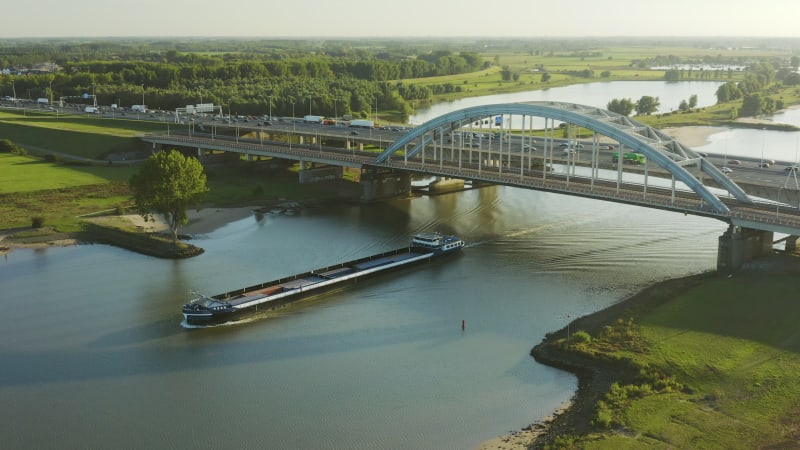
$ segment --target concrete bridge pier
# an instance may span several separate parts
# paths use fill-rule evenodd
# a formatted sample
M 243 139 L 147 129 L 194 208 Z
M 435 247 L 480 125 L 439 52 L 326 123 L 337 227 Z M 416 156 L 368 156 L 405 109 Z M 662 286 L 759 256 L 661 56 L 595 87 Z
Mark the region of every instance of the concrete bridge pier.
M 411 175 L 408 173 L 397 172 L 384 170 L 367 169 L 361 174 L 360 181 L 362 188 L 361 202 L 368 202 L 376 201 L 398 197 L 408 197 L 411 193 Z
M 788 253 L 793 253 L 797 251 L 797 244 L 798 236 L 794 236 L 792 235 L 786 237 L 784 250 Z
M 744 263 L 762 256 L 772 253 L 773 237 L 773 232 L 747 228 L 734 225 L 730 225 L 723 235 L 719 237 L 718 249 L 717 270 L 720 272 L 734 272 L 741 268 Z
M 323 165 L 315 166 L 313 162 L 307 163 L 300 161 L 300 169 L 298 173 L 299 184 L 306 184 L 330 180 L 343 178 L 344 174 L 344 168 L 340 166 L 333 166 Z

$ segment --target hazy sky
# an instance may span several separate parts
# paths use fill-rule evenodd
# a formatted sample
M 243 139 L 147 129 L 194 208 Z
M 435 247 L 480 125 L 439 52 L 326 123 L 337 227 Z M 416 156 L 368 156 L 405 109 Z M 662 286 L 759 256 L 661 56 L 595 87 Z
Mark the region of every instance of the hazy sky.
M 304 37 L 326 36 L 411 37 L 467 36 L 471 37 L 614 36 L 765 36 L 800 37 L 800 0 L 497 0 L 403 0 L 390 2 L 370 0 L 91 0 L 18 0 L 5 5 L 0 16 L 0 38 L 24 37 L 125 36 L 215 36 Z

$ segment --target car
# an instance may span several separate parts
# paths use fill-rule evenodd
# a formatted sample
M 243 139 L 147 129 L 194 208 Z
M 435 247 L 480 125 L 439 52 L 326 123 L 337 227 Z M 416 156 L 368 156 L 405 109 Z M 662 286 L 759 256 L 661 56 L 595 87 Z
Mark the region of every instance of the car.
M 350 135 L 357 135 L 360 134 L 356 131 L 350 131 Z
M 719 169 L 724 173 L 729 174 L 727 173 L 732 173 L 733 170 L 730 168 L 726 166 L 724 166 Z
M 612 151 L 616 149 L 617 148 L 613 145 L 608 144 L 610 145 L 605 145 L 601 147 L 602 149 L 607 150 L 612 150 Z
M 788 166 L 784 168 L 784 171 L 790 171 L 795 172 L 800 170 L 800 166 Z
M 563 153 L 565 154 L 563 155 L 568 155 L 573 154 L 577 151 L 576 150 L 572 148 L 566 148 Z
M 735 160 L 729 160 L 728 163 L 730 165 L 741 165 L 741 161 L 739 160 L 733 159 Z
M 568 143 L 561 143 L 560 145 L 559 143 L 559 148 L 566 148 L 570 146 Z
M 527 151 L 529 150 L 534 151 L 538 150 L 534 147 L 533 147 L 529 144 L 523 144 L 522 147 L 523 151 Z
M 770 163 L 765 161 L 761 161 L 758 166 L 761 168 L 766 168 L 770 167 Z

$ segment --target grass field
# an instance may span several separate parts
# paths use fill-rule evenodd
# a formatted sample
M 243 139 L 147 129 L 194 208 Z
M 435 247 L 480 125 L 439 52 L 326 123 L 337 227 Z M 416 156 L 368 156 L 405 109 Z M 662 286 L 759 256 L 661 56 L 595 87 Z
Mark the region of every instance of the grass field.
M 32 158 L 10 154 L 0 154 L 0 194 L 34 192 L 32 191 L 59 189 L 75 186 L 82 186 L 107 183 L 117 181 L 126 181 L 135 170 L 135 168 L 118 166 L 101 166 L 59 165 Z
M 450 83 L 461 88 L 462 92 L 436 95 L 426 101 L 416 103 L 415 107 L 430 103 L 449 101 L 467 96 L 480 96 L 529 90 L 543 89 L 574 84 L 601 81 L 640 80 L 664 80 L 664 71 L 637 67 L 635 62 L 658 56 L 674 56 L 701 59 L 708 56 L 730 58 L 768 57 L 778 55 L 775 51 L 755 49 L 736 49 L 732 50 L 716 49 L 644 46 L 628 47 L 595 48 L 596 55 L 584 55 L 573 52 L 552 52 L 544 51 L 539 54 L 533 49 L 528 53 L 484 52 L 481 57 L 496 64 L 490 68 L 472 73 L 437 77 L 401 80 L 403 83 L 424 86 L 438 85 Z M 510 71 L 519 75 L 519 79 L 515 81 L 502 81 L 501 68 L 507 65 Z M 579 77 L 571 73 L 587 69 L 593 71 L 594 75 L 589 78 Z M 541 81 L 544 70 L 552 76 L 546 83 Z M 608 77 L 600 77 L 603 71 L 609 71 Z M 741 75 L 737 74 L 732 80 L 738 80 Z
M 729 449 L 734 448 L 797 448 L 800 436 L 800 304 L 796 300 L 796 277 L 800 260 L 791 258 L 781 261 L 781 270 L 750 270 L 728 277 L 715 277 L 684 293 L 638 318 L 638 325 L 628 330 L 627 340 L 647 342 L 644 348 L 610 344 L 610 340 L 598 335 L 592 342 L 576 345 L 581 351 L 610 360 L 631 362 L 621 364 L 659 372 L 677 388 L 670 389 L 653 382 L 633 387 L 627 385 L 615 386 L 595 411 L 593 420 L 600 422 L 604 413 L 607 427 L 581 437 L 563 436 L 558 439 L 562 446 L 593 449 L 679 448 Z M 794 267 L 794 272 L 786 274 L 785 267 Z
M 8 110 L 0 112 L 0 138 L 9 139 L 17 145 L 34 149 L 43 149 L 90 159 L 101 159 L 108 154 L 116 152 L 133 152 L 143 150 L 146 146 L 137 136 L 147 132 L 167 131 L 166 123 L 115 119 L 107 119 L 90 116 L 68 116 L 51 113 L 24 113 Z

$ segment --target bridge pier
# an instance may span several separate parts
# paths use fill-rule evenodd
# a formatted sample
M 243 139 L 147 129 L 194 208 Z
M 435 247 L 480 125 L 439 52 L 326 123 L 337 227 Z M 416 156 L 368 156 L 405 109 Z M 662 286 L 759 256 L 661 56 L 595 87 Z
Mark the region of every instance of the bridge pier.
M 406 197 L 410 195 L 411 191 L 411 175 L 408 173 L 371 169 L 367 169 L 361 176 L 360 181 L 362 188 L 361 202 L 369 202 L 398 197 Z
M 300 184 L 306 184 L 343 178 L 344 174 L 344 167 L 340 166 L 328 166 L 326 165 L 314 167 L 314 163 L 308 163 L 308 168 L 302 160 L 300 163 L 300 169 L 298 173 L 298 179 Z
M 443 193 L 459 191 L 463 190 L 466 182 L 462 179 L 450 178 L 437 177 L 437 179 L 429 184 L 428 187 L 430 193 Z
M 785 240 L 785 245 L 784 250 L 788 253 L 793 253 L 797 251 L 797 244 L 798 236 L 796 236 L 790 235 L 792 236 L 788 236 Z
M 765 231 L 730 225 L 723 235 L 719 237 L 717 267 L 717 271 L 722 272 L 734 272 L 741 268 L 745 262 L 755 259 L 759 257 L 768 255 L 772 253 L 773 237 L 774 233 L 770 231 Z

